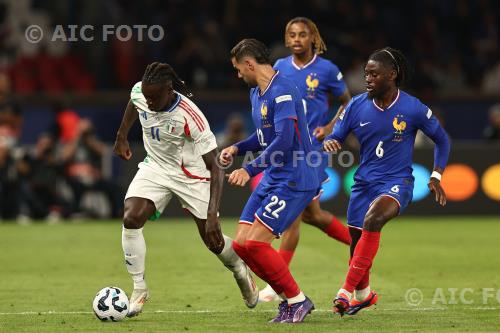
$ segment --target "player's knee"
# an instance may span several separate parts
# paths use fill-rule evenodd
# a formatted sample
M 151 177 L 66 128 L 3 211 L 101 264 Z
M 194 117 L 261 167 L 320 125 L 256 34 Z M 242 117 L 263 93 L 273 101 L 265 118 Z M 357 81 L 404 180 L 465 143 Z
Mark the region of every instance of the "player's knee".
M 380 231 L 386 222 L 387 220 L 384 215 L 376 213 L 373 213 L 369 214 L 365 217 L 363 229 L 370 231 Z
M 321 220 L 321 212 L 313 211 L 307 209 L 303 212 L 302 217 L 303 222 L 304 222 L 311 225 L 317 226 Z
M 138 229 L 143 227 L 145 223 L 145 219 L 140 215 L 143 215 L 137 212 L 127 211 L 126 211 L 124 215 L 123 222 L 124 227 L 127 229 Z

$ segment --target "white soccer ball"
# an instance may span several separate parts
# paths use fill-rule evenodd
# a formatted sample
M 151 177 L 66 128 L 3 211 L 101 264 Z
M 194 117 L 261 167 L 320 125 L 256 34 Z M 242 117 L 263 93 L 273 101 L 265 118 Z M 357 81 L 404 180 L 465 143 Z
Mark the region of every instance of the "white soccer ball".
M 102 321 L 120 321 L 124 319 L 127 314 L 129 310 L 129 300 L 127 296 L 123 290 L 117 287 L 110 286 L 112 287 L 106 287 L 100 290 L 95 297 L 93 303 L 93 310 L 96 316 Z

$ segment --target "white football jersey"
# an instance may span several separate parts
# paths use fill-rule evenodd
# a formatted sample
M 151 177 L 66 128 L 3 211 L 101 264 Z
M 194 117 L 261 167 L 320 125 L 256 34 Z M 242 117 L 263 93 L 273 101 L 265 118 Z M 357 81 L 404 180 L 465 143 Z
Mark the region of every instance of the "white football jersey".
M 180 176 L 184 178 L 209 180 L 210 174 L 202 158 L 203 155 L 217 148 L 216 140 L 205 117 L 198 107 L 187 97 L 175 91 L 176 99 L 170 108 L 161 112 L 156 112 L 149 110 L 141 88 L 143 82 L 137 82 L 131 90 L 130 98 L 138 113 L 143 132 L 143 140 L 147 155 L 144 161 L 139 164 L 139 168 L 150 167 L 163 176 Z

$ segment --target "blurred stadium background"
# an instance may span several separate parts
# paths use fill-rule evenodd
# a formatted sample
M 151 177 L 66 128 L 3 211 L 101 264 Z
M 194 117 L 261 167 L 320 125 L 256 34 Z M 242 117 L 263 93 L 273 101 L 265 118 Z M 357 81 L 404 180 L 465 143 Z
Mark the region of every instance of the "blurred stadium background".
M 145 66 L 152 61 L 169 62 L 194 92 L 194 99 L 206 115 L 222 148 L 252 132 L 247 89 L 234 72 L 228 57 L 230 48 L 242 38 L 253 37 L 264 41 L 270 47 L 273 59 L 289 54 L 283 43 L 284 27 L 287 21 L 296 16 L 307 16 L 315 21 L 328 47 L 325 57 L 339 66 L 353 95 L 364 91 L 363 71 L 364 61 L 373 50 L 389 45 L 402 50 L 414 66 L 413 80 L 407 88 L 433 109 L 443 123 L 453 142 L 450 164 L 442 180 L 450 203 L 445 209 L 438 208 L 425 186 L 432 167 L 432 144 L 422 138 L 417 139 L 415 175 L 417 179 L 414 202 L 407 214 L 500 214 L 500 2 L 492 0 L 394 1 L 336 1 L 314 0 L 298 3 L 289 0 L 163 1 L 4 0 L 0 2 L 0 219 L 26 223 L 37 219 L 55 221 L 66 218 L 117 218 L 121 216 L 123 195 L 136 169 L 137 162 L 144 158 L 139 125 L 135 126 L 129 138 L 133 146 L 134 162 L 125 163 L 112 155 L 112 146 L 132 85 L 141 79 Z M 325 208 L 345 214 L 353 168 L 338 168 L 329 170 L 332 179 L 323 198 Z M 136 29 L 130 39 L 110 34 L 107 41 L 102 38 L 105 25 L 160 25 L 165 35 L 158 41 L 140 37 Z M 251 190 L 235 190 L 226 186 L 221 211 L 224 216 L 237 216 Z M 30 42 L 25 31 L 33 24 L 43 29 L 43 38 L 37 43 Z M 182 216 L 182 210 L 175 204 L 166 210 L 166 216 Z M 87 41 L 78 34 L 85 24 L 93 27 L 84 36 L 93 36 Z

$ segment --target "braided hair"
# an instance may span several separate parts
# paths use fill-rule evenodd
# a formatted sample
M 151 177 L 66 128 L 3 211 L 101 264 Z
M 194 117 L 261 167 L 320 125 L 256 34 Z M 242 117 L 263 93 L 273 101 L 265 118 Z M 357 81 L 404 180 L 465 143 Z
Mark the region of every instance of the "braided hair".
M 193 95 L 189 90 L 186 85 L 184 81 L 180 79 L 178 75 L 170 65 L 166 63 L 152 62 L 154 63 L 149 64 L 146 69 L 142 78 L 142 84 L 156 84 L 171 83 L 174 89 L 184 94 L 188 97 L 192 97 Z
M 411 74 L 411 71 L 408 62 L 406 58 L 400 50 L 394 49 L 390 47 L 387 47 L 377 50 L 371 54 L 368 60 L 376 61 L 381 63 L 385 66 L 391 68 L 396 71 L 397 75 L 395 81 L 396 86 L 399 87 L 403 85 L 408 82 Z
M 285 46 L 289 46 L 287 42 L 287 34 L 291 26 L 296 23 L 301 23 L 305 24 L 308 28 L 312 36 L 312 40 L 313 48 L 314 53 L 319 55 L 320 54 L 327 50 L 326 45 L 322 38 L 316 25 L 313 21 L 308 18 L 304 17 L 296 17 L 289 21 L 286 26 L 284 40 L 285 38 Z

